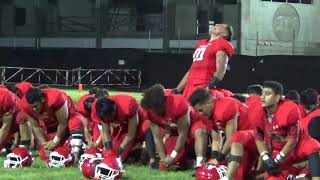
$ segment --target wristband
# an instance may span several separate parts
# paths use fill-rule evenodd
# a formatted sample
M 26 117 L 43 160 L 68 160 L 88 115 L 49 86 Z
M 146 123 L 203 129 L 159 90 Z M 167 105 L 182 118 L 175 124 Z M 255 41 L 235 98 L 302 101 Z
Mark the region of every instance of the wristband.
M 53 140 L 54 144 L 55 143 L 61 142 L 59 141 L 62 139 L 57 136 L 55 136 Z
M 278 162 L 279 162 L 285 158 L 285 155 L 282 151 L 276 156 L 275 161 Z
M 268 154 L 268 151 L 263 151 L 260 155 L 260 157 L 264 157 L 263 156 Z
M 170 156 L 173 160 L 177 155 L 178 153 L 174 150 L 173 150 L 170 155 Z
M 209 81 L 208 85 L 207 85 L 209 89 L 211 89 L 215 87 L 213 86 L 217 86 L 220 82 L 221 81 L 218 77 L 214 76 L 211 81 Z

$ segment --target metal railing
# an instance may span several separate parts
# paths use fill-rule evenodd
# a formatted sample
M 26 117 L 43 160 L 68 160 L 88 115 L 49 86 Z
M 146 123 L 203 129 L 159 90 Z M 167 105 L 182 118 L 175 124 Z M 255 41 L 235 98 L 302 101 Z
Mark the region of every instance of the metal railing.
M 141 84 L 141 71 L 136 69 L 86 69 L 78 68 L 70 70 L 56 69 L 29 68 L 23 67 L 8 67 L 2 66 L 0 69 L 1 74 L 0 79 L 1 84 L 10 83 L 15 83 L 25 81 L 35 84 L 49 85 L 56 86 L 75 86 L 79 84 L 96 86 L 94 85 L 105 86 L 112 86 L 132 88 L 140 88 Z

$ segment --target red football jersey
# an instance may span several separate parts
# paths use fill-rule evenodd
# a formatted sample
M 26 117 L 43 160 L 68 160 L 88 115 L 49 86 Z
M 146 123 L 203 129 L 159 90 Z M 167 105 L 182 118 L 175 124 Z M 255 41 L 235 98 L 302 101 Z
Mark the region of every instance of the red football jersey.
M 26 93 L 29 89 L 33 87 L 31 83 L 27 82 L 23 82 L 15 84 L 15 86 L 18 90 L 18 97 L 22 98 Z
M 320 109 L 317 109 L 315 110 L 307 115 L 307 116 L 301 119 L 301 126 L 304 131 L 308 132 L 308 125 L 311 119 L 315 117 L 320 116 Z
M 214 105 L 211 117 L 209 117 L 209 122 L 210 120 L 214 122 L 216 127 L 220 130 L 224 130 L 228 121 L 233 118 L 237 115 L 239 115 L 239 107 L 235 99 L 225 97 L 227 98 L 223 98 L 217 99 L 214 103 Z
M 195 48 L 195 51 L 193 55 L 193 62 L 190 69 L 189 70 L 189 74 L 188 78 L 187 83 L 203 83 L 205 84 L 212 79 L 213 74 L 216 72 L 216 53 L 219 51 L 224 51 L 230 59 L 234 51 L 234 49 L 232 45 L 229 41 L 222 39 L 215 39 L 217 40 L 210 41 L 204 40 L 200 40 L 197 44 Z
M 20 100 L 17 96 L 10 91 L 4 88 L 0 88 L 0 120 L 4 115 L 5 113 L 10 112 L 12 113 L 14 117 L 10 130 L 14 130 L 12 129 L 18 130 L 19 128 L 20 127 L 16 124 L 19 124 L 21 119 L 19 119 L 18 114 L 21 111 Z M 2 120 L 0 123 L 1 127 L 2 125 Z
M 301 104 L 297 104 L 299 109 L 301 118 L 307 117 L 306 116 L 307 114 L 305 109 L 303 105 Z
M 67 100 L 68 104 L 69 116 L 73 113 L 75 112 L 75 111 L 72 100 L 71 99 L 65 92 L 54 88 L 47 88 L 42 90 L 44 101 L 42 108 L 40 113 L 35 113 L 29 105 L 25 97 L 24 96 L 21 102 L 23 110 L 30 116 L 36 119 L 41 120 L 44 122 L 46 127 L 49 128 L 53 128 L 57 126 L 58 122 L 55 115 L 55 112 L 61 108 Z
M 0 88 L 6 88 L 6 86 L 0 84 Z
M 181 95 L 166 95 L 166 101 L 165 114 L 162 116 L 160 116 L 156 114 L 152 111 L 151 110 L 147 110 L 150 121 L 154 123 L 159 125 L 160 127 L 164 128 L 171 123 L 177 123 L 178 119 L 183 116 L 187 113 L 189 109 L 189 105 L 185 98 Z
M 287 141 L 293 138 L 298 138 L 302 135 L 300 127 L 300 115 L 299 110 L 296 104 L 289 100 L 280 100 L 277 111 L 273 114 L 267 116 L 264 110 L 256 111 L 256 113 L 261 113 L 263 114 L 258 116 L 263 116 L 263 119 L 259 119 L 263 122 L 256 128 L 256 135 L 257 138 L 264 138 L 268 144 L 272 146 L 273 149 L 277 150 L 281 150 Z
M 143 118 L 143 114 L 137 102 L 134 97 L 127 95 L 115 95 L 111 96 L 105 97 L 115 102 L 116 108 L 116 113 L 114 118 L 109 120 L 111 121 L 109 122 L 116 124 L 127 124 L 129 119 L 132 118 L 138 111 L 139 118 Z M 92 106 L 91 118 L 93 122 L 101 123 L 102 120 L 96 115 L 96 110 L 95 105 L 96 107 L 96 102 L 94 102 Z
M 249 107 L 257 103 L 261 106 L 261 96 L 250 96 L 248 97 L 247 97 L 245 102 L 243 103 L 245 104 Z
M 83 115 L 84 117 L 89 118 L 90 118 L 91 114 L 91 112 L 87 112 L 84 107 L 84 102 L 89 98 L 94 98 L 95 96 L 91 94 L 86 94 L 81 97 L 79 99 L 77 103 L 77 111 Z

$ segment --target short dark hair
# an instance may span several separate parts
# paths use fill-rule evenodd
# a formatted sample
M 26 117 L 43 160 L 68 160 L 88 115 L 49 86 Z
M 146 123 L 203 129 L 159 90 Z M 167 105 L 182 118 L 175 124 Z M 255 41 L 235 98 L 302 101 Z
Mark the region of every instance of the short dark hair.
M 304 106 L 306 109 L 311 110 L 312 107 L 310 106 L 316 105 L 318 101 L 318 96 L 319 94 L 317 90 L 310 88 L 308 88 L 302 92 L 301 95 L 301 102 Z
M 40 102 L 43 96 L 42 90 L 41 89 L 36 87 L 33 87 L 31 88 L 27 91 L 25 95 L 26 97 L 27 102 L 30 104 L 32 104 L 36 102 Z
M 232 96 L 231 97 L 240 101 L 241 102 L 245 102 L 246 101 L 246 97 L 244 95 L 240 94 L 235 94 Z
M 147 89 L 143 92 L 143 97 L 141 100 L 141 106 L 146 109 L 150 109 L 155 110 L 159 108 L 164 108 L 165 104 L 166 96 L 165 98 L 164 87 L 160 84 L 156 84 L 151 87 Z
M 95 106 L 96 110 L 96 114 L 100 119 L 104 121 L 105 117 L 110 117 L 116 109 L 116 105 L 115 102 L 108 98 L 103 97 L 103 98 L 98 98 Z
M 258 84 L 253 84 L 255 85 L 249 85 L 247 89 L 247 93 L 250 94 L 256 94 L 261 96 L 262 95 L 262 91 L 263 87 L 262 86 Z
M 228 41 L 231 41 L 233 37 L 233 27 L 227 24 L 226 23 L 226 27 L 227 35 L 222 37 L 224 38 L 224 39 Z
M 98 87 L 93 87 L 89 90 L 89 94 L 93 94 L 91 95 L 95 94 L 97 93 L 95 92 L 99 91 L 99 88 Z
M 265 81 L 263 84 L 263 88 L 268 88 L 272 89 L 275 94 L 278 95 L 282 96 L 283 94 L 283 85 L 280 83 L 276 81 Z
M 308 125 L 308 132 L 312 138 L 316 139 L 316 140 L 320 141 L 320 133 L 319 129 L 320 123 L 320 118 L 319 116 L 315 116 L 317 117 L 313 117 L 309 122 Z
M 96 99 L 102 97 L 108 97 L 109 95 L 108 90 L 104 88 L 96 90 L 94 94 Z
M 300 103 L 301 101 L 301 97 L 298 91 L 296 90 L 290 90 L 290 92 L 289 90 L 285 96 L 286 99 L 294 101 L 296 103 Z
M 14 85 L 16 84 L 11 83 L 7 83 L 9 84 L 6 84 L 6 88 L 13 93 L 16 94 L 18 93 L 18 88 Z
M 194 106 L 198 104 L 202 104 L 206 102 L 209 98 L 210 100 L 211 95 L 209 91 L 207 89 L 203 88 L 199 88 L 197 89 L 189 96 L 188 100 L 191 105 Z
M 92 103 L 96 100 L 92 97 L 87 98 L 83 103 L 84 107 L 84 108 L 87 112 L 91 112 L 92 107 Z

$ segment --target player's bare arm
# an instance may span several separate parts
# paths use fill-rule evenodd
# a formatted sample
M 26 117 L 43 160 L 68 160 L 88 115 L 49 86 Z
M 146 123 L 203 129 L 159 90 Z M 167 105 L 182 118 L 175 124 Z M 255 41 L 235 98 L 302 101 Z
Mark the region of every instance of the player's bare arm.
M 226 138 L 225 142 L 222 148 L 221 153 L 225 155 L 229 153 L 231 148 L 231 140 L 232 136 L 237 130 L 237 118 L 238 116 L 237 115 L 231 119 L 227 122 L 225 130 Z
M 27 121 L 24 123 L 19 125 L 20 134 L 21 138 L 21 142 L 26 141 L 30 142 L 31 137 L 29 125 L 27 122 Z
M 108 123 L 106 123 L 102 121 L 101 124 L 102 129 L 101 130 L 101 136 L 102 140 L 104 143 L 106 149 L 111 149 L 112 147 L 112 139 L 110 129 L 110 124 Z
M 164 160 L 166 156 L 165 150 L 164 147 L 162 140 L 162 138 L 159 127 L 157 124 L 153 123 L 151 125 L 151 130 L 154 138 L 155 146 L 156 144 L 156 149 L 159 155 L 161 160 Z
M 181 150 L 184 146 L 186 142 L 188 134 L 188 130 L 190 125 L 190 112 L 189 110 L 186 114 L 179 118 L 178 123 L 177 121 L 177 126 L 178 136 L 175 147 L 172 153 L 166 157 L 165 162 L 168 165 L 172 164 L 172 163 L 176 156 Z
M 223 79 L 226 72 L 228 62 L 228 58 L 227 54 L 223 51 L 218 51 L 216 54 L 216 72 L 214 73 L 214 77 L 216 77 L 220 80 L 222 80 Z
M 126 148 L 134 139 L 136 134 L 137 129 L 139 120 L 138 113 L 137 111 L 136 113 L 133 117 L 128 120 L 128 132 L 126 136 L 123 140 L 118 150 L 118 153 L 121 154 L 122 150 Z
M 3 122 L 2 126 L 0 130 L 0 144 L 4 141 L 8 134 L 12 124 L 13 118 L 13 113 L 9 111 L 9 112 L 4 113 L 3 118 Z
M 66 130 L 68 126 L 68 118 L 69 114 L 68 109 L 68 103 L 66 100 L 62 107 L 59 108 L 55 113 L 56 119 L 57 117 L 58 124 L 57 129 L 57 133 L 53 140 L 51 140 L 43 144 L 44 148 L 48 150 L 52 150 L 54 148 L 59 144 L 61 139 L 65 134 Z
M 46 139 L 44 135 L 43 129 L 40 127 L 39 122 L 39 121 L 29 116 L 28 117 L 28 123 L 29 121 L 32 128 L 34 135 L 37 139 L 39 142 L 39 144 L 42 144 L 46 142 Z

